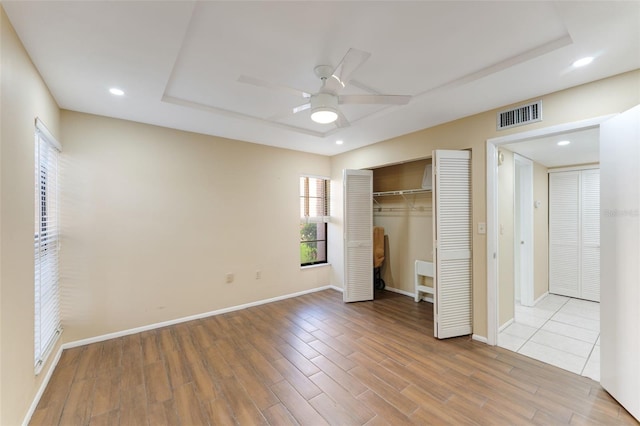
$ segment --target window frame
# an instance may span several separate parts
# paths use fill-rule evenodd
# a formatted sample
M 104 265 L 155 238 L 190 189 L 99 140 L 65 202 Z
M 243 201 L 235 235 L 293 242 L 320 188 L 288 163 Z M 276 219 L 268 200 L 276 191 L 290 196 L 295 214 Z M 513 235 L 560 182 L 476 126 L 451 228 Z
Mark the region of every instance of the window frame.
M 314 223 L 323 225 L 321 228 L 324 238 L 317 238 L 314 240 L 303 240 L 300 234 L 300 245 L 307 243 L 324 243 L 323 260 L 308 262 L 303 263 L 300 257 L 300 264 L 301 268 L 309 267 L 326 264 L 328 263 L 328 228 L 327 224 L 330 218 L 330 188 L 331 182 L 329 178 L 324 176 L 308 175 L 300 175 L 299 183 L 300 213 L 301 219 L 300 223 L 301 227 L 307 224 Z M 313 214 L 310 210 L 310 200 L 311 198 L 309 189 L 310 187 L 309 183 L 310 179 L 323 180 L 323 185 L 322 210 L 321 215 Z M 304 191 L 302 187 L 304 181 Z

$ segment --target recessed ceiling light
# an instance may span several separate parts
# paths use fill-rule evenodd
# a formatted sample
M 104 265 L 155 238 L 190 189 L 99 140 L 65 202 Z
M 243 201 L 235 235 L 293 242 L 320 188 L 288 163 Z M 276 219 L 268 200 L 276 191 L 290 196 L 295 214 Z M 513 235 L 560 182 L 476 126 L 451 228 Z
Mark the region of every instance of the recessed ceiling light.
M 109 91 L 112 95 L 121 96 L 125 95 L 124 94 L 124 91 L 118 88 L 110 88 Z
M 557 142 L 557 145 L 560 146 L 565 146 L 570 144 L 571 142 L 568 140 L 565 140 Z
M 585 66 L 589 64 L 593 61 L 594 58 L 592 57 L 585 57 L 575 61 L 572 65 L 574 66 L 572 67 L 581 67 Z
M 336 142 L 334 142 L 338 145 L 342 145 L 343 144 L 343 140 L 336 140 Z

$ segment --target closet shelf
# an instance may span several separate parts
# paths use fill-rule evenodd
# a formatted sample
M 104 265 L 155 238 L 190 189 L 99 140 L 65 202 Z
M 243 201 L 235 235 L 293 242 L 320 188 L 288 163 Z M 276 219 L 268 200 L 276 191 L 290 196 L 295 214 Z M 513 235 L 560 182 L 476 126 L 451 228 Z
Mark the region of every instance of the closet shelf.
M 373 192 L 373 196 L 375 197 L 392 196 L 400 196 L 413 194 L 424 193 L 429 193 L 432 191 L 429 189 L 408 189 L 406 190 L 387 191 L 377 192 Z
M 379 192 L 373 192 L 373 200 L 376 204 L 380 205 L 376 199 L 376 197 L 393 196 L 400 196 L 410 205 L 410 209 L 412 210 L 416 209 L 415 204 L 415 200 L 411 200 L 406 197 L 408 195 L 424 193 L 431 193 L 431 189 L 408 189 L 406 190 L 387 191 Z

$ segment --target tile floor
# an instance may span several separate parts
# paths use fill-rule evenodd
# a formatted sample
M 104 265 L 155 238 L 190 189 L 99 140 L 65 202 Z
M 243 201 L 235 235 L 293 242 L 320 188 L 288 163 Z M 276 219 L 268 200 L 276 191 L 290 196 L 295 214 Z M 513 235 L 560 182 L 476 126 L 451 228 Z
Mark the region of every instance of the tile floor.
M 550 294 L 540 301 L 533 308 L 515 304 L 515 321 L 499 333 L 497 345 L 513 351 L 598 381 L 600 377 L 600 308 L 599 303 Z

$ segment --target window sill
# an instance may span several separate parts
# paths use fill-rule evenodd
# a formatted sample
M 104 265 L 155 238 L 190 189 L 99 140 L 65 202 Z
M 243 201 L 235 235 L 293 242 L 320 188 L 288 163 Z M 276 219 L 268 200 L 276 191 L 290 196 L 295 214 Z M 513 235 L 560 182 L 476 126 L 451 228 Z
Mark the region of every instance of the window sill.
M 331 266 L 331 264 L 329 263 L 323 263 L 321 264 L 310 265 L 304 266 L 300 266 L 300 269 L 303 270 L 318 268 L 323 267 Z

